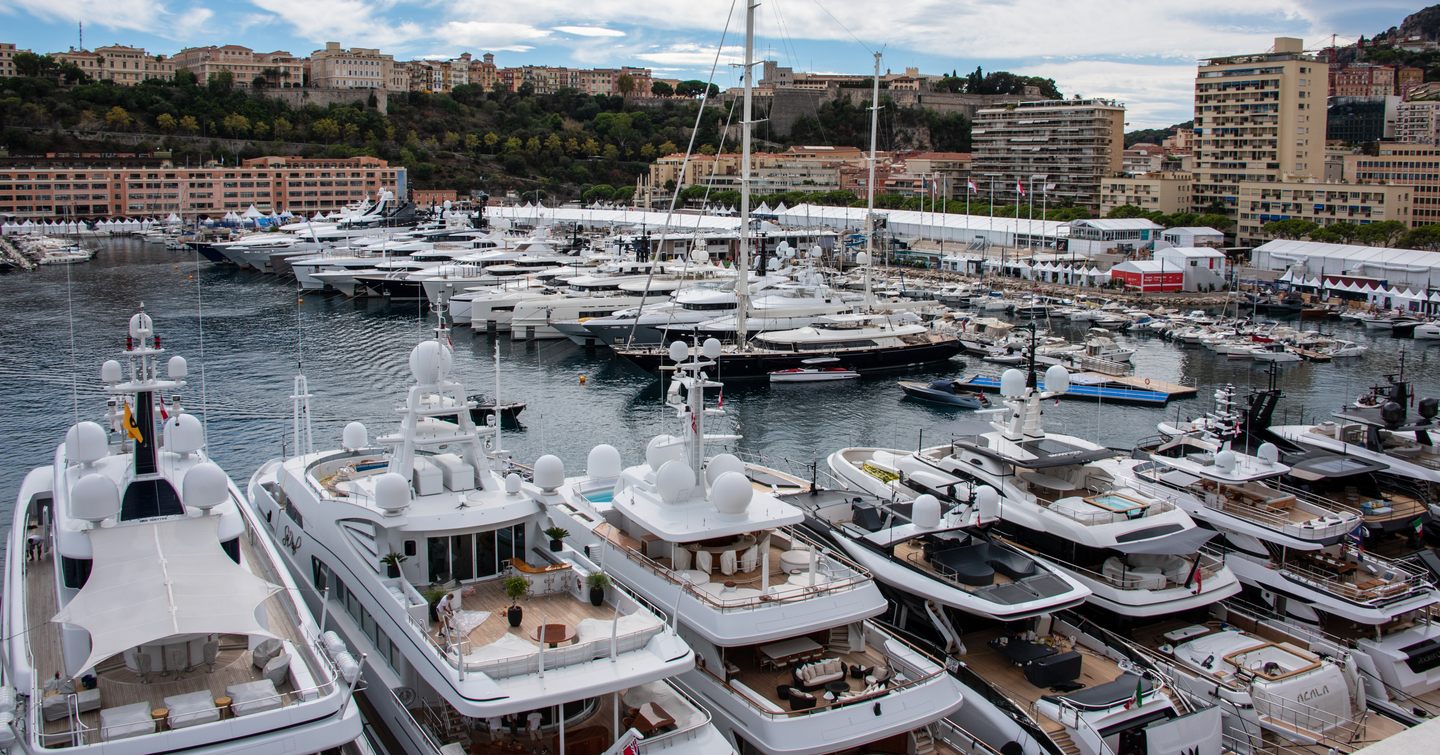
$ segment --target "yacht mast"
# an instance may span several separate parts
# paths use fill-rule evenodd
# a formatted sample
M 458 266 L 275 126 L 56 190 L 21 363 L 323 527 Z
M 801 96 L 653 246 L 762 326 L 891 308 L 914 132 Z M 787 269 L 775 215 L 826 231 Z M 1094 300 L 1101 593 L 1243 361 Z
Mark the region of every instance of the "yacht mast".
M 736 316 L 737 345 L 743 347 L 747 339 L 748 279 L 750 231 L 750 192 L 751 170 L 752 109 L 754 24 L 755 10 L 758 6 L 758 0 L 746 0 L 746 30 L 744 50 L 743 73 L 742 147 L 740 189 L 739 261 L 735 285 L 737 303 Z
M 882 53 L 877 50 L 874 54 L 874 74 L 872 78 L 872 96 L 870 130 L 870 152 L 868 161 L 867 197 L 865 247 L 864 301 L 866 309 L 873 311 L 874 303 L 871 275 L 874 254 L 873 247 L 875 226 L 874 221 L 874 209 L 876 162 L 878 134 L 879 90 L 879 79 Z

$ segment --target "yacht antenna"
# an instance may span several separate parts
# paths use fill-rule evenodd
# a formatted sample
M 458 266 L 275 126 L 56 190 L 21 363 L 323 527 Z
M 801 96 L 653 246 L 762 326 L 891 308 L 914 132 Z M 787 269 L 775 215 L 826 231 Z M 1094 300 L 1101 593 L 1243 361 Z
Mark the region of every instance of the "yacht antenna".
M 80 420 L 78 406 L 78 367 L 75 342 L 74 312 L 72 290 L 71 265 L 64 265 L 66 272 L 66 287 L 69 327 L 71 370 L 71 389 L 74 420 L 77 424 Z
M 878 135 L 879 89 L 879 80 L 882 52 L 876 50 L 874 54 L 874 74 L 872 78 L 872 95 L 870 127 L 870 152 L 868 160 L 867 196 L 865 245 L 864 278 L 864 301 L 867 311 L 873 312 L 875 307 L 872 284 L 872 270 L 874 251 L 875 218 L 874 213 L 875 179 Z
M 737 304 L 736 317 L 737 345 L 742 348 L 747 341 L 747 316 L 749 288 L 748 278 L 750 231 L 751 158 L 753 118 L 753 78 L 754 18 L 758 0 L 746 0 L 746 30 L 744 47 L 743 76 L 742 145 L 740 189 L 741 195 L 739 238 L 739 261 L 735 286 Z
M 294 389 L 292 395 L 292 428 L 293 440 L 297 455 L 301 456 L 309 454 L 313 449 L 313 437 L 309 402 L 313 395 L 309 392 L 307 380 L 303 370 L 303 315 L 301 307 L 303 303 L 303 296 L 296 296 L 296 323 L 297 373 L 294 379 Z
M 501 375 L 500 339 L 496 338 L 494 342 L 495 385 L 493 401 L 494 411 L 492 415 L 492 421 L 494 425 L 494 452 L 498 455 L 503 453 L 502 434 Z

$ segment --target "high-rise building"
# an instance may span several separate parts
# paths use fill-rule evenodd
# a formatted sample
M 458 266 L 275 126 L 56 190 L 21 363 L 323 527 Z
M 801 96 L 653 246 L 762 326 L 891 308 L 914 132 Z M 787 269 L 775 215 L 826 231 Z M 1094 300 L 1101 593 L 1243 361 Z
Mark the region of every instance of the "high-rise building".
M 1301 39 L 1277 37 L 1272 52 L 1209 59 L 1199 66 L 1195 86 L 1194 206 L 1199 210 L 1214 206 L 1233 216 L 1239 207 L 1239 184 L 1247 182 L 1276 182 L 1296 177 L 1318 176 L 1323 173 L 1326 120 L 1327 64 L 1304 52 Z
M 1133 206 L 1148 211 L 1156 211 L 1168 214 L 1187 212 L 1191 209 L 1194 180 L 1193 174 L 1182 171 L 1157 171 L 1138 176 L 1125 176 L 1107 177 L 1102 181 L 1100 212 L 1103 215 L 1120 206 Z
M 1416 100 L 1402 102 L 1398 105 L 1395 141 L 1408 144 L 1440 144 L 1440 100 Z
M 1293 219 L 1310 221 L 1322 226 L 1344 223 L 1361 225 L 1385 221 L 1397 221 L 1408 225 L 1412 223 L 1413 193 L 1412 187 L 1397 185 L 1328 183 L 1312 180 L 1305 181 L 1249 182 L 1241 184 L 1237 217 L 1236 239 L 1242 245 L 1257 244 L 1270 239 L 1263 227 L 1266 223 Z
M 991 181 L 1006 188 L 1004 199 L 1014 200 L 1017 183 L 1039 196 L 1043 191 L 1052 205 L 1067 202 L 1086 207 L 1099 207 L 1101 181 L 1122 171 L 1124 144 L 1124 106 L 1108 99 L 1033 101 L 979 110 L 972 130 L 973 175 Z
M 1364 184 L 1392 184 L 1408 187 L 1412 192 L 1413 209 L 1408 222 L 1415 226 L 1440 223 L 1440 147 L 1433 143 L 1395 143 L 1381 142 L 1374 155 L 1349 155 L 1344 158 L 1344 177 L 1348 181 Z

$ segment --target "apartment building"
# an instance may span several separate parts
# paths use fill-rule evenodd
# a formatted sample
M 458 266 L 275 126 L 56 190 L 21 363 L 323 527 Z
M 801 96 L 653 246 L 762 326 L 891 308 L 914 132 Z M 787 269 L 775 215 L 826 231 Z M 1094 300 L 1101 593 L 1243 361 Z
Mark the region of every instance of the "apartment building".
M 883 187 L 885 191 L 909 195 L 918 195 L 964 199 L 973 163 L 973 153 L 927 151 L 896 154 Z
M 160 55 L 150 55 L 144 49 L 122 45 L 111 45 L 90 50 L 71 50 L 64 52 L 50 53 L 51 57 L 58 61 L 71 63 L 92 79 L 112 81 L 122 85 L 134 85 L 151 78 L 172 79 L 176 68 L 172 60 Z
M 1124 107 L 1115 101 L 1098 99 L 1024 102 L 1001 107 L 983 108 L 978 111 L 972 130 L 973 171 L 976 176 L 996 180 L 1007 187 L 1006 200 L 1013 198 L 1016 181 L 1037 193 L 1045 188 L 1051 203 L 1069 202 L 1083 207 L 1099 207 L 1102 179 L 1122 171 L 1124 140 Z
M 1413 210 L 1413 191 L 1409 186 L 1347 183 L 1334 184 L 1317 181 L 1280 181 L 1263 183 L 1253 182 L 1242 184 L 1239 189 L 1236 236 L 1239 244 L 1258 244 L 1271 239 L 1262 229 L 1267 222 L 1301 218 L 1324 226 L 1344 222 L 1360 225 L 1391 220 L 1411 225 Z
M 314 159 L 286 156 L 245 159 L 240 165 L 181 168 L 165 165 L 86 166 L 40 160 L 30 164 L 0 168 L 0 215 L 45 219 L 61 216 L 86 218 L 160 216 L 174 212 L 186 218 L 242 212 L 254 203 L 259 209 L 310 214 L 339 209 L 388 189 L 403 197 L 408 191 L 406 169 L 376 158 Z
M 1328 99 L 1326 111 L 1326 139 L 1355 145 L 1393 139 L 1396 131 L 1401 98 L 1397 96 L 1333 96 Z
M 1409 144 L 1440 144 L 1440 100 L 1414 100 L 1401 102 L 1397 107 L 1397 117 L 1394 141 Z
M 829 191 L 845 188 L 854 190 L 855 175 L 857 171 L 865 175 L 860 184 L 860 191 L 864 191 L 863 181 L 868 179 L 867 153 L 853 147 L 813 146 L 795 146 L 782 153 L 752 153 L 752 191 L 757 194 L 793 191 Z M 725 153 L 714 155 L 693 155 L 683 169 L 684 155 L 678 153 L 657 158 L 650 166 L 649 184 L 659 189 L 684 188 L 695 185 L 708 186 L 718 190 L 738 190 L 742 155 L 738 153 Z M 888 166 L 891 159 L 889 153 L 879 153 L 877 161 Z M 882 185 L 888 169 L 877 173 L 877 185 Z
M 450 60 L 437 59 L 414 60 L 404 64 L 408 73 L 410 91 L 433 92 L 451 92 L 456 86 L 469 85 L 473 60 L 469 52 Z
M 0 78 L 11 77 L 17 75 L 14 61 L 14 57 L 17 51 L 16 45 L 12 43 L 0 43 Z
M 1162 170 L 1165 156 L 1164 148 L 1159 145 L 1147 143 L 1138 143 L 1124 150 L 1122 160 L 1122 171 L 1128 175 L 1142 175 L 1147 173 Z
M 404 92 L 410 89 L 410 76 L 405 64 L 397 64 L 391 55 L 381 53 L 377 48 L 342 48 L 338 42 L 327 42 L 325 48 L 312 53 L 309 62 L 308 82 L 314 87 L 341 89 L 379 89 L 394 92 Z
M 1381 65 L 1358 64 L 1341 68 L 1331 67 L 1328 73 L 1328 97 L 1375 97 L 1403 95 L 1410 87 L 1423 82 L 1423 70 L 1418 68 Z
M 259 78 L 268 87 L 280 88 L 299 87 L 304 84 L 305 60 L 285 51 L 258 53 L 240 44 L 184 48 L 173 57 L 175 68 L 191 71 L 200 82 L 208 82 L 223 73 L 229 73 L 236 88 L 249 88 Z
M 1321 174 L 1324 164 L 1328 65 L 1303 52 L 1301 39 L 1277 37 L 1272 52 L 1216 58 L 1200 63 L 1195 84 L 1194 206 L 1201 208 L 1216 206 L 1232 216 L 1240 206 L 1240 184 L 1247 182 L 1267 183 Z
M 1410 224 L 1416 226 L 1440 223 L 1440 147 L 1433 143 L 1393 143 L 1381 142 L 1375 155 L 1349 155 L 1344 158 L 1344 176 L 1347 181 L 1360 184 L 1388 184 L 1407 187 L 1412 191 L 1412 208 Z
M 1182 171 L 1160 171 L 1147 173 L 1141 176 L 1125 176 L 1107 177 L 1102 181 L 1099 212 L 1103 215 L 1120 206 L 1134 206 L 1145 210 L 1173 214 L 1191 211 L 1195 175 Z

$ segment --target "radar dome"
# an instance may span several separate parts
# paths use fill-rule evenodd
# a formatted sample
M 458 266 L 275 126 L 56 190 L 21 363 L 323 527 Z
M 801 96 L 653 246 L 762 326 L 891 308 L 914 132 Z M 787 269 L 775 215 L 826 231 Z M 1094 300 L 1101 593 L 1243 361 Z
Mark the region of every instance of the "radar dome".
M 705 479 L 712 486 L 720 476 L 728 472 L 735 472 L 744 475 L 745 467 L 742 461 L 732 454 L 722 453 L 713 457 L 707 462 L 705 470 Z
M 823 256 L 823 249 L 818 245 L 811 245 L 809 252 L 809 256 L 813 259 L 817 259 Z
M 695 478 L 694 471 L 683 460 L 673 459 L 664 463 L 657 472 L 655 484 L 662 500 L 667 503 L 673 503 L 677 501 L 693 488 L 695 484 Z
M 74 461 L 87 464 L 93 463 L 105 457 L 108 452 L 108 437 L 106 432 L 99 424 L 89 421 L 78 422 L 67 430 L 65 442 L 67 457 Z
M 386 472 L 376 476 L 374 483 L 374 496 L 376 506 L 383 511 L 386 516 L 395 516 L 404 511 L 411 504 L 411 494 L 409 482 L 404 476 L 394 472 Z
M 915 499 L 912 505 L 912 523 L 919 529 L 935 529 L 940 525 L 941 511 L 940 501 L 932 494 L 922 494 Z
M 78 518 L 97 525 L 106 519 L 115 516 L 120 511 L 120 496 L 118 487 L 111 479 L 103 475 L 91 473 L 80 478 L 72 487 L 70 493 L 72 514 Z
M 1047 393 L 1064 393 L 1068 391 L 1070 380 L 1070 373 L 1064 366 L 1056 364 L 1049 367 L 1045 373 L 1045 388 Z
M 1405 407 L 1400 404 L 1393 401 L 1387 401 L 1380 409 L 1381 418 L 1386 425 L 1392 427 L 1398 426 L 1403 422 L 1406 412 Z
M 657 471 L 668 461 L 682 459 L 684 452 L 682 441 L 672 435 L 656 435 L 647 445 L 646 452 L 646 462 L 651 469 Z
M 562 460 L 554 455 L 548 454 L 536 459 L 533 470 L 533 481 L 544 493 L 552 493 L 565 482 L 565 468 Z
M 1216 454 L 1214 460 L 1214 465 L 1222 471 L 1228 472 L 1234 469 L 1237 459 L 1236 454 L 1230 450 L 1224 450 Z
M 518 494 L 521 490 L 523 482 L 522 478 L 516 473 L 512 472 L 505 477 L 505 490 L 507 494 L 513 495 Z
M 1434 419 L 1440 411 L 1440 400 L 1433 397 L 1422 398 L 1418 403 L 1417 408 L 1418 413 L 1425 419 Z
M 1018 398 L 1024 394 L 1026 386 L 1026 377 L 1025 373 L 1017 369 L 1006 369 L 1001 377 L 1000 386 L 1000 391 L 1003 396 L 1010 398 Z
M 205 435 L 202 423 L 192 414 L 182 413 L 174 416 L 167 422 L 165 428 L 167 436 L 168 450 L 181 455 L 186 455 L 197 452 L 203 448 L 205 443 Z
M 367 429 L 363 423 L 356 421 L 352 421 L 345 426 L 342 433 L 342 446 L 344 450 L 354 451 L 366 448 L 369 444 Z
M 709 253 L 705 248 L 699 247 L 694 247 L 690 253 L 690 259 L 697 264 L 703 264 L 709 261 Z
M 668 356 L 672 362 L 680 363 L 686 359 L 689 354 L 689 349 L 683 341 L 677 340 L 670 343 L 668 350 Z
M 870 255 L 864 252 L 856 253 L 855 259 L 856 265 L 866 265 L 870 264 Z
M 129 321 L 129 334 L 132 338 L 142 341 L 150 337 L 153 333 L 153 320 L 149 315 L 143 312 L 139 312 L 131 317 Z
M 123 378 L 123 373 L 121 364 L 116 360 L 111 359 L 104 362 L 101 367 L 100 374 L 101 381 L 108 384 L 112 384 L 120 382 Z
M 754 490 L 748 478 L 738 472 L 728 471 L 719 475 L 711 486 L 710 499 L 719 513 L 731 516 L 737 516 L 744 513 L 754 495 Z
M 996 489 L 987 485 L 976 488 L 973 495 L 973 503 L 979 522 L 998 520 L 1000 516 L 1000 495 Z
M 439 341 L 429 340 L 419 344 L 411 350 L 409 357 L 409 366 L 416 382 L 422 385 L 432 385 L 438 383 L 448 374 L 451 358 L 447 350 Z
M 168 376 L 174 380 L 182 380 L 188 375 L 188 364 L 184 357 L 176 355 L 172 357 L 168 360 L 167 367 Z
M 182 500 L 186 507 L 192 507 L 207 511 L 225 502 L 229 493 L 229 480 L 225 472 L 217 465 L 211 462 L 203 462 L 187 470 L 182 482 Z
M 592 448 L 588 455 L 587 460 L 586 472 L 589 477 L 599 479 L 609 479 L 618 477 L 622 470 L 622 462 L 620 454 L 612 445 L 602 444 Z
M 716 359 L 722 354 L 722 343 L 717 339 L 712 337 L 705 340 L 702 345 L 702 354 L 708 359 Z
M 1258 458 L 1264 463 L 1272 465 L 1279 461 L 1279 449 L 1274 443 L 1266 442 L 1261 445 L 1257 451 Z

